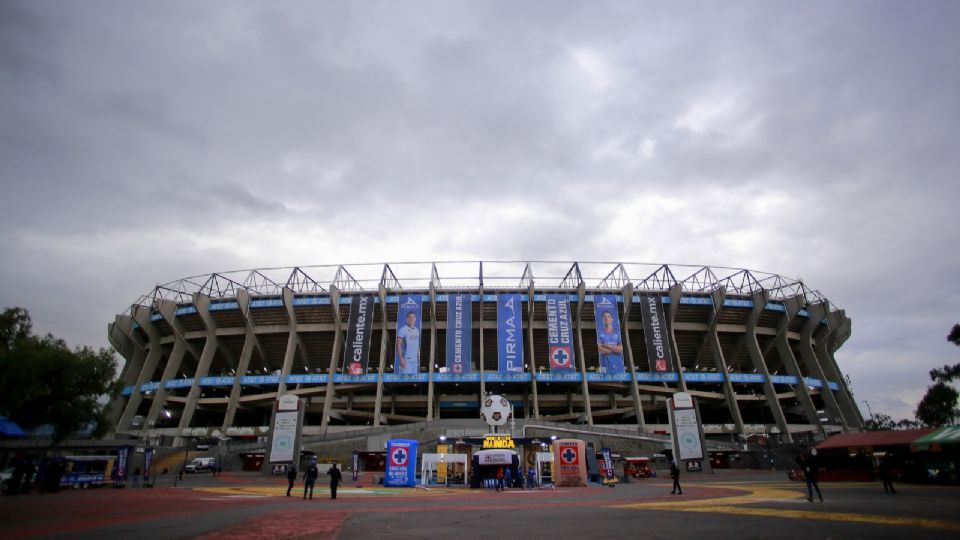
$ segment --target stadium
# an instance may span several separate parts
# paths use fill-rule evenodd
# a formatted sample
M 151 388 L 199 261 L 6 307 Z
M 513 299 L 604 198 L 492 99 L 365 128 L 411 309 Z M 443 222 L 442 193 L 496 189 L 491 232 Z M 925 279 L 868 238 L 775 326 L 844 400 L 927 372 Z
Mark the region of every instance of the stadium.
M 668 430 L 667 397 L 685 391 L 696 398 L 706 438 L 733 441 L 763 435 L 784 443 L 818 439 L 835 432 L 860 431 L 864 422 L 834 355 L 851 333 L 851 320 L 823 295 L 797 279 L 739 268 L 606 262 L 555 262 L 470 261 L 455 262 L 329 265 L 232 271 L 184 278 L 154 287 L 108 325 L 108 338 L 126 361 L 121 374 L 122 391 L 111 406 L 117 434 L 173 441 L 202 436 L 251 437 L 265 434 L 277 396 L 293 393 L 306 401 L 303 435 L 324 435 L 427 422 L 475 425 L 484 395 L 499 394 L 511 401 L 516 419 L 627 433 L 663 434 Z

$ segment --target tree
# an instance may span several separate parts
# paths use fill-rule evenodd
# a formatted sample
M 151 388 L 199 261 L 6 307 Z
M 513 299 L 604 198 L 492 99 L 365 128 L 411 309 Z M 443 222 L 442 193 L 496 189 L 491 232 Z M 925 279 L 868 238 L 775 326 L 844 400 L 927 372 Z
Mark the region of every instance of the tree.
M 103 348 L 96 351 L 88 347 L 79 347 L 71 350 L 64 341 L 51 335 L 40 337 L 33 335 L 29 313 L 23 308 L 7 308 L 0 317 L 0 412 L 27 430 L 46 425 L 53 426 L 53 438 L 56 443 L 93 422 L 95 434 L 103 434 L 109 429 L 104 398 L 115 390 L 116 364 L 112 350 Z
M 864 423 L 864 429 L 867 431 L 880 431 L 891 430 L 895 428 L 896 424 L 889 415 L 881 413 L 877 413 Z
M 957 402 L 960 395 L 954 388 L 943 382 L 938 382 L 928 388 L 927 392 L 918 405 L 915 413 L 918 420 L 929 426 L 940 426 L 952 423 L 955 417 L 960 416 L 960 410 L 957 406 Z

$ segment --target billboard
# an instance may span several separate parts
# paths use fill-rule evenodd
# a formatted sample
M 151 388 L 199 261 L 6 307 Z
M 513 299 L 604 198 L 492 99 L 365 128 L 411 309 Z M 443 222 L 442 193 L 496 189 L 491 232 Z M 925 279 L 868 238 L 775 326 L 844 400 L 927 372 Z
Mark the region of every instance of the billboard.
M 547 294 L 546 299 L 546 311 L 549 361 L 551 371 L 575 371 L 574 352 L 572 338 L 569 296 L 561 294 Z
M 523 372 L 522 321 L 522 294 L 498 294 L 497 298 L 498 344 L 498 371 L 502 373 L 514 373 Z
M 469 373 L 472 368 L 471 352 L 472 344 L 472 298 L 470 294 L 457 294 L 448 296 L 447 309 L 446 356 L 446 365 L 449 372 L 456 374 Z
M 372 333 L 374 309 L 374 296 L 370 295 L 352 297 L 348 323 L 346 344 L 343 354 L 344 373 L 354 375 L 365 374 L 367 366 Z
M 414 487 L 416 480 L 416 467 L 418 442 L 414 440 L 403 440 L 399 439 L 387 441 L 387 456 L 386 473 L 383 485 L 390 487 Z
M 296 446 L 299 423 L 300 406 L 299 399 L 296 395 L 286 394 L 277 399 L 273 428 L 270 434 L 270 452 L 267 462 L 272 463 L 296 463 L 295 456 L 299 459 L 299 450 Z
M 672 430 L 672 435 L 675 459 L 679 461 L 686 460 L 700 460 L 704 458 L 703 446 L 701 438 L 701 428 L 698 416 L 691 395 L 684 393 L 676 393 L 671 399 L 668 408 Z
M 556 486 L 586 486 L 587 482 L 586 443 L 581 440 L 569 439 L 560 439 L 553 442 L 555 468 L 557 477 Z
M 420 295 L 400 295 L 398 303 L 394 372 L 402 374 L 417 374 L 420 370 L 420 360 L 421 326 L 422 304 Z
M 647 348 L 649 367 L 655 372 L 665 372 L 670 371 L 672 364 L 672 357 L 669 342 L 669 335 L 666 330 L 665 323 L 666 319 L 664 313 L 662 299 L 660 295 L 647 294 L 640 297 L 640 306 L 642 314 L 642 322 Z
M 596 325 L 597 340 L 600 357 L 600 373 L 624 373 L 624 359 L 619 317 L 617 306 L 617 298 L 613 295 L 594 295 L 594 310 Z

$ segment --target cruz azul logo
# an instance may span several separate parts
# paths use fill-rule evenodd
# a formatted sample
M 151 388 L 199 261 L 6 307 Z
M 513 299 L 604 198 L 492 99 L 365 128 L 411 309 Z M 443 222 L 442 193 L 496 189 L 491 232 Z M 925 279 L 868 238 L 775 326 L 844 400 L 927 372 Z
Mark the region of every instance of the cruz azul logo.
M 560 456 L 562 461 L 564 465 L 574 465 L 578 464 L 578 460 L 579 454 L 576 446 L 569 446 L 560 451 Z
M 570 351 L 570 347 L 565 346 L 561 347 L 551 347 L 550 354 L 551 368 L 563 369 L 572 367 L 571 362 L 572 356 Z
M 392 451 L 390 457 L 391 465 L 397 467 L 405 467 L 407 464 L 409 453 L 407 448 L 398 446 L 395 446 Z

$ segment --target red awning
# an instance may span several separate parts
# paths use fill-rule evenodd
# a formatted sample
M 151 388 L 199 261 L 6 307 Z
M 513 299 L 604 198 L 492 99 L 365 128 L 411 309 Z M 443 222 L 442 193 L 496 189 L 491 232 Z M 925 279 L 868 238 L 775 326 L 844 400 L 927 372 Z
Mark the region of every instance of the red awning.
M 815 447 L 819 450 L 838 448 L 863 447 L 869 446 L 874 447 L 908 445 L 923 436 L 935 430 L 932 428 L 880 431 L 837 434 L 822 442 Z

